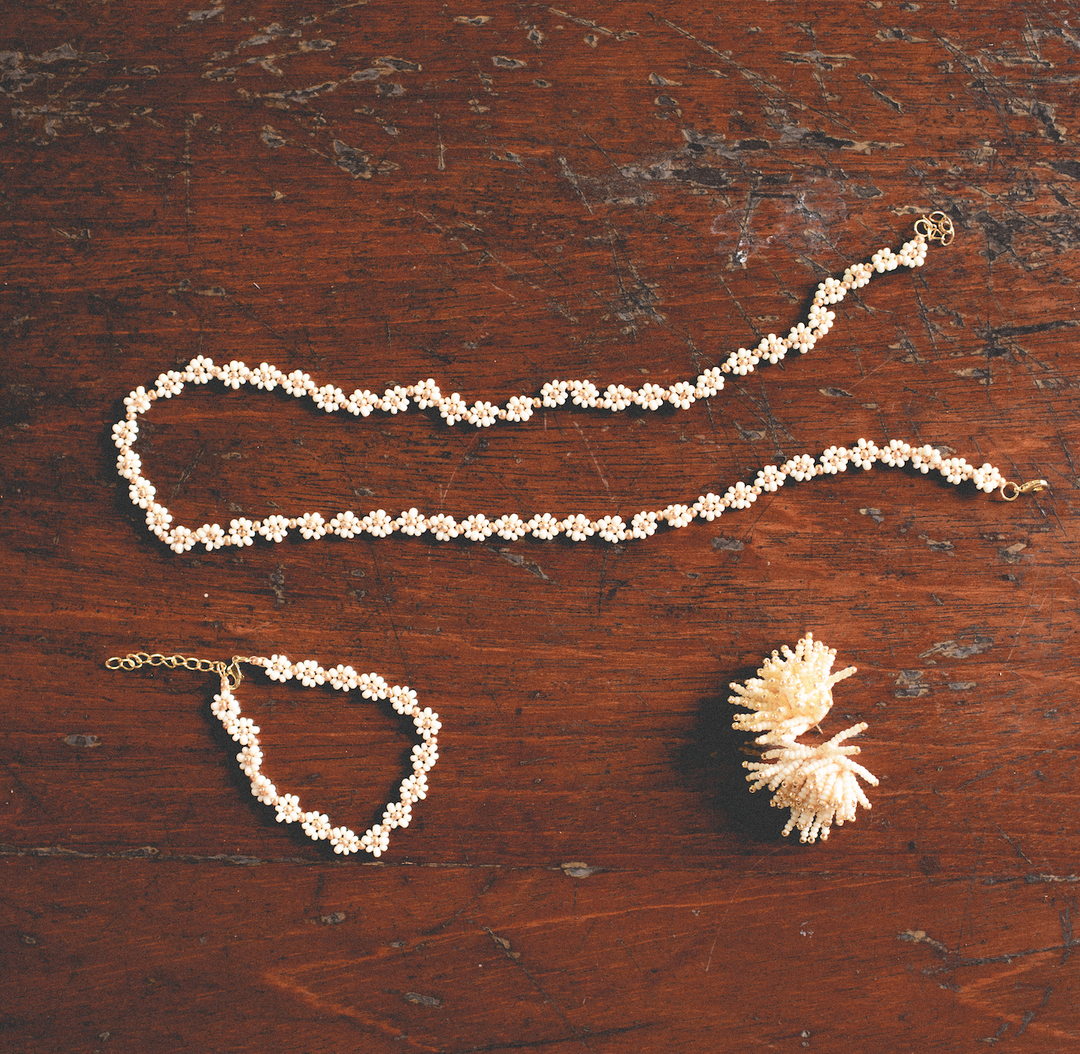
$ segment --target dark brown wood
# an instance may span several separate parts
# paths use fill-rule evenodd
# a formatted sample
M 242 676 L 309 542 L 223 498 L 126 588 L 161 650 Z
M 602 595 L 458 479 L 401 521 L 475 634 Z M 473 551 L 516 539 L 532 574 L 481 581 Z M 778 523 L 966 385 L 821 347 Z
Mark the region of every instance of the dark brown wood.
M 3 5 L 0 53 L 2 436 L 0 531 L 3 746 L 0 1046 L 11 1051 L 729 1051 L 1054 1051 L 1080 1048 L 1078 963 L 1077 536 L 1077 44 L 1075 8 L 1065 2 L 653 5 L 300 4 L 265 0 L 246 5 Z M 318 381 L 376 390 L 429 377 L 473 400 L 534 393 L 550 378 L 671 384 L 804 317 L 813 286 L 884 245 L 897 247 L 929 208 L 950 214 L 958 237 L 917 271 L 885 275 L 838 307 L 835 329 L 808 357 L 761 370 L 687 412 L 619 415 L 563 410 L 480 432 L 415 414 L 359 421 L 253 391 L 192 391 L 148 413 L 137 450 L 180 523 L 342 509 L 628 514 L 722 489 L 771 461 L 864 437 L 932 442 L 1052 489 L 1014 504 L 888 469 L 787 487 L 743 513 L 625 545 L 331 540 L 177 556 L 150 537 L 115 473 L 110 431 L 128 391 L 199 354 L 308 370 Z M 411 685 L 445 722 L 430 796 L 381 860 L 334 858 L 254 802 L 208 709 L 214 678 L 182 671 L 107 672 L 105 658 L 142 648 L 217 658 L 278 652 L 370 669 Z M 809 628 L 860 672 L 840 686 L 826 732 L 866 719 L 862 761 L 881 778 L 872 810 L 811 848 L 778 837 L 784 817 L 746 790 L 726 686 Z M 362 832 L 393 791 L 410 743 L 388 707 L 250 678 L 242 700 L 261 725 L 274 779 Z

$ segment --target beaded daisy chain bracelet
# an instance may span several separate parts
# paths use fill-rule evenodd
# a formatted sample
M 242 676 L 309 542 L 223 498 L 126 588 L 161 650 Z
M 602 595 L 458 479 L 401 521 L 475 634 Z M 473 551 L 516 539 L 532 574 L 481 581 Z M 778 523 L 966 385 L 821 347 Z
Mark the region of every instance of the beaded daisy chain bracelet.
M 668 404 L 682 410 L 723 390 L 725 373 L 746 376 L 762 361 L 777 363 L 792 349 L 804 354 L 830 330 L 835 314 L 826 307 L 840 302 L 849 290 L 864 287 L 873 275 L 904 266 L 922 266 L 929 242 L 951 243 L 954 231 L 950 219 L 940 212 L 916 222 L 914 236 L 896 253 L 883 247 L 868 262 L 849 266 L 841 279 L 828 278 L 818 286 L 806 322 L 797 324 L 785 338 L 770 334 L 752 350 L 740 348 L 723 363 L 699 375 L 694 383 L 683 380 L 666 387 L 648 383 L 636 390 L 612 383 L 602 393 L 590 380 L 546 382 L 539 397 L 512 396 L 502 408 L 481 400 L 468 405 L 457 392 L 444 397 L 434 379 L 388 389 L 380 397 L 364 389 L 348 395 L 332 384 L 319 386 L 302 370 L 286 373 L 264 362 L 254 369 L 236 360 L 220 366 L 203 356 L 194 357 L 184 370 L 161 373 L 150 392 L 140 385 L 125 398 L 126 417 L 113 426 L 118 473 L 128 481 L 131 502 L 144 511 L 148 530 L 178 554 L 202 545 L 207 550 L 251 545 L 257 537 L 280 543 L 294 530 L 308 540 L 331 535 L 347 539 L 362 535 L 385 537 L 396 532 L 409 536 L 432 535 L 439 541 L 461 538 L 481 544 L 493 535 L 510 543 L 527 536 L 546 541 L 561 536 L 577 543 L 595 536 L 611 544 L 650 537 L 662 525 L 680 529 L 699 519 L 711 522 L 729 509 L 747 509 L 762 493 L 774 492 L 789 479 L 798 481 L 843 472 L 851 465 L 867 470 L 877 463 L 899 467 L 909 464 L 927 474 L 932 468 L 954 485 L 969 480 L 986 493 L 998 490 L 1010 500 L 1025 491 L 988 463 L 977 467 L 958 457 L 946 457 L 933 447 L 892 440 L 881 446 L 861 438 L 853 448 L 830 446 L 817 457 L 805 453 L 761 469 L 753 480 L 734 483 L 722 496 L 709 491 L 692 503 L 638 511 L 628 522 L 616 514 L 594 520 L 580 513 L 562 516 L 543 511 L 524 518 L 513 512 L 490 519 L 479 511 L 459 520 L 447 514 L 426 515 L 414 507 L 395 516 L 380 508 L 361 515 L 349 509 L 326 517 L 317 511 L 291 517 L 271 515 L 261 519 L 233 518 L 227 528 L 216 522 L 193 528 L 173 523 L 173 517 L 142 470 L 141 457 L 132 449 L 139 436 L 139 419 L 156 401 L 179 395 L 187 384 L 203 385 L 214 379 L 235 390 L 246 384 L 268 392 L 279 387 L 296 398 L 309 398 L 326 413 L 342 410 L 364 418 L 376 410 L 391 414 L 434 407 L 449 426 L 461 421 L 484 428 L 498 421 L 524 422 L 538 409 L 560 407 L 568 400 L 578 407 L 619 412 L 633 406 L 655 411 Z M 1033 480 L 1027 490 L 1041 489 L 1045 482 Z
M 316 841 L 327 840 L 337 854 L 348 855 L 362 850 L 377 858 L 388 848 L 391 831 L 410 826 L 413 804 L 426 798 L 428 787 L 427 775 L 439 758 L 437 736 L 441 726 L 437 713 L 418 704 L 415 691 L 406 686 L 390 685 L 376 673 L 359 674 L 350 666 L 340 664 L 327 670 L 311 659 L 294 663 L 282 655 L 263 657 L 234 657 L 230 662 L 142 652 L 107 659 L 107 668 L 132 670 L 148 665 L 217 673 L 220 679 L 220 692 L 214 696 L 210 709 L 230 737 L 242 747 L 235 760 L 251 782 L 251 793 L 262 803 L 275 809 L 277 822 L 298 823 L 307 836 Z M 420 742 L 411 749 L 411 774 L 400 783 L 398 800 L 388 803 L 380 820 L 360 836 L 347 827 L 333 825 L 326 813 L 302 810 L 297 794 L 282 793 L 262 770 L 263 754 L 259 739 L 260 728 L 249 718 L 243 717 L 235 693 L 242 679 L 239 663 L 264 668 L 270 680 L 283 682 L 295 679 L 307 688 L 326 684 L 345 692 L 357 690 L 367 699 L 389 700 L 395 712 L 411 719 Z

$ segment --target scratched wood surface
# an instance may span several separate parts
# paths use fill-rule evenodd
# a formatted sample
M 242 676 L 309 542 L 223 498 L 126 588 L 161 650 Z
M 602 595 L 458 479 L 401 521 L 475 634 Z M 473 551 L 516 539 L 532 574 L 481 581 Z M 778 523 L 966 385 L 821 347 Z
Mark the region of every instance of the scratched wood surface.
M 33 5 L 0 3 L 0 216 L 2 708 L 0 1047 L 13 1051 L 591 1051 L 596 1052 L 1073 1050 L 1080 1048 L 1077 634 L 1077 386 L 1080 15 L 1062 1 L 523 5 L 323 3 Z M 606 414 L 565 409 L 479 432 L 416 413 L 358 421 L 250 390 L 188 392 L 148 413 L 137 450 L 180 523 L 344 508 L 623 515 L 720 490 L 769 462 L 862 437 L 930 442 L 1052 489 L 1013 504 L 886 468 L 788 487 L 744 512 L 626 545 L 329 539 L 178 556 L 153 541 L 116 477 L 110 431 L 127 392 L 198 355 L 303 369 L 348 391 L 436 378 L 444 390 L 500 402 L 556 378 L 669 385 L 802 318 L 816 282 L 905 239 L 918 215 L 944 209 L 958 233 L 918 271 L 887 274 L 838 307 L 835 330 L 806 358 L 763 369 L 685 412 Z M 353 665 L 411 685 L 445 722 L 430 795 L 381 860 L 334 858 L 254 802 L 208 709 L 214 678 L 182 671 L 107 672 L 105 658 L 142 648 L 216 658 L 277 653 Z M 866 719 L 862 761 L 881 778 L 870 811 L 814 847 L 780 838 L 783 816 L 746 790 L 726 686 L 809 628 L 860 672 L 839 686 L 825 733 Z M 394 790 L 409 743 L 387 707 L 251 678 L 242 688 L 277 781 L 362 832 Z

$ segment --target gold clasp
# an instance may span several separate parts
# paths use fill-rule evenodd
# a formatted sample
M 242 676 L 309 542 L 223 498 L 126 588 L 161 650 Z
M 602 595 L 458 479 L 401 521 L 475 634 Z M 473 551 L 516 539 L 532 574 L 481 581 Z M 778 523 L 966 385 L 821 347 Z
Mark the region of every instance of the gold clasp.
M 1036 479 L 1019 484 L 1013 481 L 1007 481 L 1002 484 L 999 492 L 1001 497 L 1007 501 L 1015 501 L 1019 496 L 1033 493 L 1037 493 L 1049 488 L 1049 482 L 1043 479 Z
M 230 690 L 234 690 L 238 688 L 243 678 L 239 665 L 240 661 L 246 661 L 235 655 L 227 666 L 221 664 L 221 675 L 227 682 Z
M 928 241 L 937 242 L 944 246 L 948 246 L 954 240 L 955 231 L 951 218 L 941 211 L 935 211 L 927 217 L 920 218 L 914 225 L 916 233 L 923 235 Z

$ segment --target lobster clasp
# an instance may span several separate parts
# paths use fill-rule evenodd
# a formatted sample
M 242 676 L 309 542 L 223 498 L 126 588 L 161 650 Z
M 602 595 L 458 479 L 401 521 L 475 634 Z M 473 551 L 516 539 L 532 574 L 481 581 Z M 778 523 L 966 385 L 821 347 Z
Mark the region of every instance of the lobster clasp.
M 1043 479 L 1035 479 L 1019 484 L 1010 480 L 1003 483 L 1000 489 L 1000 496 L 1007 501 L 1013 501 L 1022 495 L 1037 493 L 1049 488 L 1049 482 Z

